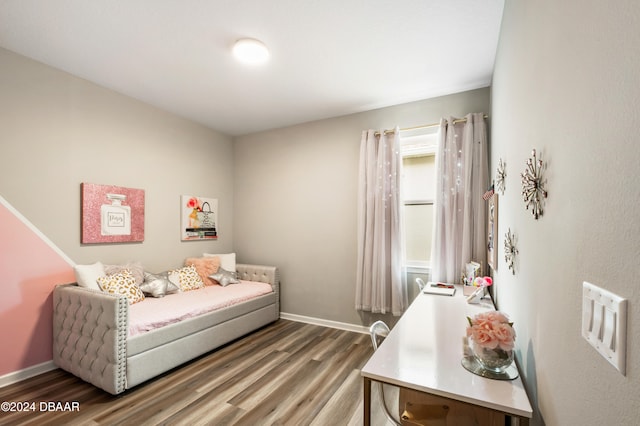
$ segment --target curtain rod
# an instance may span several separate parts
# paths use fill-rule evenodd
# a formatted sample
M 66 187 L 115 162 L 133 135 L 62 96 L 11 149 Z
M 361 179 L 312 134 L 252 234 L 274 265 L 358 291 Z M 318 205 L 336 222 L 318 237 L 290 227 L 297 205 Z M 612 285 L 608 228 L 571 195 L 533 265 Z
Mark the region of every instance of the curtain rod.
M 437 127 L 441 124 L 439 123 L 434 123 L 430 124 L 398 129 L 401 132 L 416 130 Z M 467 121 L 467 118 L 462 118 L 458 119 L 454 119 L 452 124 L 462 123 Z M 396 129 L 388 129 L 383 131 L 385 135 L 394 133 Z M 380 136 L 380 131 L 375 132 L 375 136 Z M 482 118 L 487 119 L 489 116 L 485 114 Z

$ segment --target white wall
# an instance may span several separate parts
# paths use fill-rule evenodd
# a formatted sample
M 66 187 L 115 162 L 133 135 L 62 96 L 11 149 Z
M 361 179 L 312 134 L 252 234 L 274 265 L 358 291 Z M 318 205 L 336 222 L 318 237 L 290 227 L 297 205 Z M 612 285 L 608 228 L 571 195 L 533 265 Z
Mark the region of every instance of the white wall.
M 640 295 L 635 270 L 640 252 L 640 188 L 638 184 L 640 148 L 636 129 L 640 123 L 640 58 L 637 53 L 640 42 L 640 3 L 634 0 L 610 2 L 566 0 L 561 1 L 506 2 L 492 89 L 492 175 L 501 157 L 506 163 L 507 178 L 505 195 L 499 199 L 499 264 L 495 282 L 499 306 L 514 319 L 517 333 L 518 358 L 524 368 L 526 386 L 536 407 L 533 425 L 637 425 L 640 410 L 640 373 L 638 359 L 640 352 Z M 629 299 L 628 327 L 627 374 L 622 376 L 581 337 L 581 294 L 583 281 L 591 282 Z M 532 148 L 537 148 L 547 165 L 545 179 L 549 194 L 542 217 L 537 222 L 525 208 L 521 196 L 520 174 Z M 514 276 L 504 263 L 502 246 L 507 227 L 517 236 L 518 257 Z
M 489 108 L 489 88 L 477 90 L 336 118 L 236 138 L 234 142 L 235 166 L 235 211 L 234 248 L 244 262 L 264 262 L 280 266 L 282 277 L 282 312 L 359 325 L 368 325 L 373 321 L 369 315 L 361 315 L 355 310 L 357 181 L 361 132 L 367 129 L 383 129 L 437 123 L 443 115 L 463 116 L 470 112 L 487 112 Z M 393 318 L 385 318 L 390 324 Z
M 90 263 L 100 260 L 106 263 L 117 263 L 140 259 L 149 270 L 158 271 L 182 265 L 184 258 L 206 252 L 222 252 L 231 250 L 233 242 L 233 171 L 231 138 L 189 121 L 0 48 L 0 195 L 29 220 L 76 263 Z M 145 239 L 143 243 L 98 245 L 80 245 L 80 186 L 82 182 L 123 186 L 145 190 Z M 180 242 L 180 198 L 182 194 L 219 198 L 220 239 L 214 242 Z

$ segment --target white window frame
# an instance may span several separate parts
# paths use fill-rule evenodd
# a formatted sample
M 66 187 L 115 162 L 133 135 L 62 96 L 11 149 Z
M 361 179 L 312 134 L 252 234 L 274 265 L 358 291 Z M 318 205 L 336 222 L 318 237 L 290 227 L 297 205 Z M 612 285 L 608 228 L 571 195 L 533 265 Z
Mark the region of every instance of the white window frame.
M 438 134 L 437 129 L 427 129 L 419 133 L 408 135 L 401 135 L 401 150 L 402 158 L 416 157 L 428 155 L 432 155 L 437 156 Z M 409 262 L 405 257 L 404 262 L 405 268 L 407 273 L 414 273 L 421 274 L 430 272 L 431 266 L 429 261 L 415 261 Z M 410 199 L 406 200 L 402 199 L 403 206 L 410 205 L 435 205 L 435 200 L 431 199 Z

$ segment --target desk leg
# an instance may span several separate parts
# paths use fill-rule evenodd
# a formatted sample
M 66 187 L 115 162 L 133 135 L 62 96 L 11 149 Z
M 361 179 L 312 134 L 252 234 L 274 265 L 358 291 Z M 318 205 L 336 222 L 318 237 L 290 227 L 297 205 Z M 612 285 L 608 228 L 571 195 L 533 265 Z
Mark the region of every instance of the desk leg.
M 364 426 L 370 426 L 371 420 L 371 379 L 364 377 L 364 405 L 363 422 Z

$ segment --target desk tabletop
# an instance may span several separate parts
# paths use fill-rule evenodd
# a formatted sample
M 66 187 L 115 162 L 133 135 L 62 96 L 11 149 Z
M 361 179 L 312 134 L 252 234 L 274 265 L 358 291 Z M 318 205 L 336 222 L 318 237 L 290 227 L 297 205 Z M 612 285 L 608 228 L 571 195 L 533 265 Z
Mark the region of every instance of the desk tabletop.
M 461 363 L 463 356 L 463 341 L 468 323 L 466 317 L 495 308 L 487 297 L 481 304 L 467 304 L 461 286 L 457 286 L 455 296 L 446 296 L 420 293 L 360 372 L 363 377 L 457 400 L 527 418 L 532 418 L 532 408 L 520 377 L 513 380 L 495 380 L 475 375 L 464 368 Z

